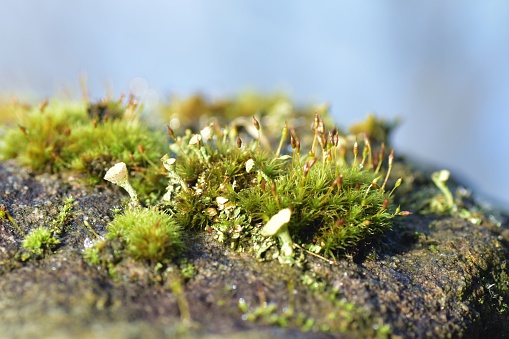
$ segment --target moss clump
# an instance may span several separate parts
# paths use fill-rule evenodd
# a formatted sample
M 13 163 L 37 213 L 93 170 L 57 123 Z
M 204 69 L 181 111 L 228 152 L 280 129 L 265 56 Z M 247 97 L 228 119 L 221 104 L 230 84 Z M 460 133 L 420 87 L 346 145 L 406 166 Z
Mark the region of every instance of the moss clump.
M 164 138 L 160 133 L 151 130 L 139 121 L 135 102 L 131 101 L 124 107 L 121 102 L 101 102 L 97 104 L 89 105 L 82 103 L 66 103 L 52 100 L 46 105 L 29 110 L 20 111 L 20 119 L 18 127 L 7 130 L 0 146 L 0 159 L 16 158 L 21 165 L 29 166 L 36 171 L 45 171 L 56 173 L 67 171 L 78 171 L 86 174 L 90 183 L 95 184 L 101 181 L 106 168 L 119 161 L 127 162 L 134 175 L 132 181 L 141 196 L 145 198 L 152 193 L 158 192 L 163 187 L 159 173 L 158 159 L 165 149 Z
M 256 221 L 263 222 L 283 208 L 292 208 L 292 216 L 287 227 L 291 235 L 307 248 L 316 253 L 323 253 L 328 256 L 332 256 L 339 251 L 353 248 L 362 241 L 366 240 L 390 227 L 394 212 L 387 210 L 387 204 L 388 194 L 382 190 L 375 188 L 377 174 L 368 170 L 363 170 L 356 166 L 340 168 L 324 167 L 318 162 L 305 176 L 299 172 L 300 168 L 292 169 L 289 174 L 279 177 L 274 183 L 275 188 L 263 190 L 259 185 L 240 193 L 240 205 L 249 204 L 250 212 Z
M 23 241 L 22 246 L 25 251 L 21 257 L 25 261 L 30 258 L 39 258 L 43 256 L 45 252 L 53 250 L 56 246 L 60 244 L 60 237 L 64 229 L 65 224 L 70 215 L 74 201 L 75 200 L 71 197 L 64 200 L 64 204 L 56 219 L 51 222 L 49 227 L 45 227 L 41 226 L 30 232 Z
M 175 153 L 162 159 L 169 174 L 169 184 L 165 198 L 168 209 L 172 210 L 181 224 L 186 227 L 205 229 L 215 233 L 217 239 L 239 250 L 254 250 L 260 258 L 275 243 L 272 238 L 266 239 L 261 232 L 263 224 L 283 209 L 290 208 L 292 216 L 288 224 L 289 233 L 297 245 L 315 253 L 333 257 L 340 252 L 354 248 L 361 242 L 368 240 L 391 226 L 391 219 L 400 212 L 390 208 L 391 192 L 385 190 L 393 159 L 390 154 L 388 171 L 382 176 L 383 148 L 375 154 L 366 138 L 363 153 L 359 154 L 357 142 L 353 147 L 352 155 L 346 155 L 347 147 L 337 129 L 325 131 L 323 120 L 316 114 L 312 141 L 308 154 L 302 154 L 299 138 L 293 130 L 290 134 L 290 145 L 293 149 L 291 155 L 279 155 L 288 140 L 288 129 L 285 125 L 277 151 L 265 152 L 260 148 L 261 126 L 255 118 L 253 123 L 259 134 L 250 143 L 244 143 L 233 129 L 220 129 L 217 125 L 208 126 L 198 134 L 187 133 L 184 137 L 175 137 L 173 131 L 168 130 L 175 142 L 170 148 Z M 286 248 L 286 256 L 293 251 Z
M 22 255 L 22 259 L 25 260 L 31 257 L 37 258 L 43 256 L 46 251 L 50 251 L 54 249 L 60 242 L 58 238 L 50 229 L 40 226 L 28 234 L 23 241 L 22 245 L 26 252 Z
M 150 129 L 139 120 L 136 101 L 130 100 L 124 108 L 122 102 L 103 101 L 91 105 L 51 102 L 21 114 L 20 127 L 9 130 L 0 149 L 3 158 L 17 158 L 19 162 L 39 171 L 45 170 L 56 173 L 71 170 L 87 173 L 92 183 L 99 183 L 107 169 L 116 163 L 124 163 L 125 175 L 131 174 L 132 189 L 126 186 L 133 200 L 132 206 L 138 205 L 135 190 L 145 202 L 154 201 L 163 190 L 165 180 L 168 186 L 161 205 L 184 228 L 207 230 L 213 232 L 218 241 L 228 243 L 232 248 L 242 251 L 253 251 L 258 257 L 272 258 L 278 256 L 278 239 L 283 242 L 282 257 L 293 257 L 295 247 L 303 247 L 305 251 L 333 258 L 339 253 L 351 249 L 391 226 L 390 220 L 399 212 L 390 209 L 391 194 L 385 190 L 392 162 L 390 157 L 388 172 L 383 174 L 384 151 L 383 144 L 377 153 L 373 150 L 367 134 L 373 134 L 377 147 L 389 128 L 378 128 L 379 123 L 371 117 L 360 129 L 365 140 L 363 153 L 359 154 L 358 144 L 335 127 L 327 132 L 324 127 L 328 121 L 315 114 L 312 133 L 305 132 L 300 122 L 296 125 L 274 123 L 282 116 L 295 117 L 287 100 L 276 98 L 230 102 L 213 110 L 220 118 L 197 133 L 188 130 L 184 136 L 177 138 L 169 125 L 168 131 L 174 142 L 170 145 L 171 153 L 159 160 L 164 151 L 163 137 Z M 139 260 L 157 262 L 167 254 L 164 249 L 166 229 L 157 234 L 158 227 L 145 228 L 140 224 L 119 235 L 126 247 L 124 253 Z M 286 208 L 292 216 L 285 227 L 285 236 L 260 231 L 270 219 Z M 262 106 L 259 119 L 268 122 L 267 127 L 254 118 L 232 118 L 229 114 L 242 115 L 251 113 L 253 101 Z M 181 111 L 195 107 L 198 113 L 211 110 L 211 105 L 194 98 L 188 107 L 182 104 Z M 234 119 L 227 128 L 221 128 L 218 122 L 223 116 Z M 284 129 L 279 140 L 274 139 L 276 127 Z M 163 178 L 162 165 L 168 172 L 168 180 Z M 124 218 L 133 217 L 128 213 L 142 213 L 127 211 Z
M 182 246 L 181 233 L 181 229 L 173 218 L 163 212 L 153 208 L 137 208 L 133 209 L 128 209 L 122 214 L 117 216 L 107 227 L 107 232 L 103 240 L 100 241 L 85 251 L 85 255 L 92 263 L 97 264 L 101 262 L 112 263 L 118 262 L 124 258 L 129 257 L 142 262 L 147 262 L 153 265 L 170 259 L 178 254 Z M 114 255 L 112 259 L 110 255 Z
M 162 120 L 178 133 L 183 134 L 186 129 L 197 131 L 210 123 L 215 123 L 221 126 L 229 125 L 238 132 L 241 138 L 252 137 L 257 134 L 252 122 L 252 116 L 256 116 L 263 125 L 264 132 L 260 141 L 265 150 L 270 148 L 271 143 L 277 142 L 281 126 L 287 121 L 293 121 L 293 128 L 300 134 L 304 141 L 308 142 L 309 132 L 308 122 L 312 120 L 314 115 L 317 111 L 323 118 L 327 124 L 332 124 L 332 119 L 329 114 L 329 105 L 296 106 L 286 95 L 280 94 L 262 95 L 255 92 L 245 92 L 235 98 L 210 99 L 203 95 L 199 94 L 184 98 L 177 96 L 173 96 L 168 104 L 161 107 L 160 113 Z

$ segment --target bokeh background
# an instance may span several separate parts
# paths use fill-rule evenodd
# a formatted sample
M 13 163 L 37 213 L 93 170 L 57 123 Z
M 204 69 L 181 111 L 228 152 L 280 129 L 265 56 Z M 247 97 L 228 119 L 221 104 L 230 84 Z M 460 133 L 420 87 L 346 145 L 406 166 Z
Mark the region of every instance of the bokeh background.
M 400 117 L 403 122 L 392 137 L 398 152 L 440 168 L 446 168 L 480 194 L 509 210 L 509 2 L 500 0 L 354 1 L 322 1 L 280 0 L 276 1 L 198 0 L 175 1 L 169 0 L 81 0 L 77 1 L 57 0 L 35 1 L 3 1 L 0 16 L 0 96 L 14 95 L 31 100 L 38 100 L 65 92 L 80 98 L 79 77 L 85 75 L 92 98 L 134 91 L 151 103 L 168 99 L 170 93 L 189 95 L 198 91 L 212 98 L 235 95 L 247 89 L 268 93 L 284 91 L 300 104 L 330 103 L 335 121 L 342 126 L 362 120 L 369 111 L 389 119 Z

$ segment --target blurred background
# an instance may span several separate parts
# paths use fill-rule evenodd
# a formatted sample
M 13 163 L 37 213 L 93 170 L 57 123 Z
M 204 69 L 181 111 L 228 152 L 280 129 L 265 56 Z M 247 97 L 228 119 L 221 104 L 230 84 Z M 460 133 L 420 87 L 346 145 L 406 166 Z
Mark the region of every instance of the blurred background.
M 270 2 L 257 1 L 155 0 L 119 1 L 81 0 L 77 1 L 55 0 L 40 1 L 18 0 L 3 3 L 0 24 L 0 96 L 36 100 L 64 94 L 80 99 L 79 78 L 84 75 L 92 99 L 132 92 L 143 97 L 148 106 L 167 100 L 172 93 L 184 96 L 200 92 L 211 98 L 230 97 L 249 89 L 264 93 L 285 92 L 298 104 L 330 103 L 335 121 L 342 126 L 363 120 L 370 111 L 386 119 L 401 118 L 402 124 L 392 136 L 396 151 L 433 166 L 450 169 L 454 176 L 491 201 L 509 211 L 509 180 L 507 174 L 509 160 L 509 2 L 500 0 L 470 1 L 466 0 L 390 1 L 318 1 L 282 0 Z

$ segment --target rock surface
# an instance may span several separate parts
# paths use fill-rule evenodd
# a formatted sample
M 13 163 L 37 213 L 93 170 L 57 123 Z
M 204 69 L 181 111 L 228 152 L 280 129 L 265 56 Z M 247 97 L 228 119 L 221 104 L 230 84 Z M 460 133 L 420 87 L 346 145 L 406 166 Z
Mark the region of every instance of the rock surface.
M 506 265 L 509 227 L 507 220 L 497 223 L 486 217 L 479 226 L 464 219 L 433 215 L 413 215 L 398 219 L 394 228 L 372 247 L 338 260 L 336 265 L 309 255 L 301 266 L 284 266 L 275 261 L 261 263 L 248 254 L 233 252 L 207 234 L 187 234 L 186 263 L 177 263 L 161 272 L 135 262 L 124 262 L 113 276 L 107 269 L 93 266 L 83 259 L 82 249 L 94 236 L 83 222 L 87 221 L 96 233 L 104 235 L 106 224 L 114 218 L 114 209 L 122 207 L 123 193 L 106 185 L 90 188 L 82 184 L 79 177 L 32 174 L 12 161 L 0 163 L 0 203 L 14 219 L 24 234 L 41 225 L 47 225 L 57 216 L 65 198 L 72 196 L 75 200 L 71 216 L 65 226 L 59 247 L 41 259 L 22 261 L 20 257 L 22 234 L 7 218 L 0 219 L 0 327 L 4 338 L 50 337 L 55 338 L 83 338 L 98 337 L 121 338 L 200 337 L 289 337 L 293 338 L 364 337 L 477 337 L 492 338 L 509 336 L 508 307 L 509 289 Z M 192 267 L 194 273 L 186 279 L 174 277 L 184 266 Z M 183 309 L 187 304 L 191 320 L 186 318 Z

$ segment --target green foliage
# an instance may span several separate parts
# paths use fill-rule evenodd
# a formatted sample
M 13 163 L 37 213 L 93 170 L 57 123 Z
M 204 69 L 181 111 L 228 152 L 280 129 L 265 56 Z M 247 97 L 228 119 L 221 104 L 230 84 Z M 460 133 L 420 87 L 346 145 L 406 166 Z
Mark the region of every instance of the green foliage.
M 290 207 L 293 212 L 288 227 L 291 235 L 301 243 L 306 245 L 315 252 L 331 255 L 339 250 L 343 250 L 354 247 L 360 242 L 388 228 L 393 214 L 383 208 L 384 200 L 388 198 L 386 193 L 379 189 L 372 188 L 372 183 L 376 177 L 375 172 L 363 170 L 359 167 L 342 167 L 323 166 L 317 163 L 303 179 L 298 168 L 293 168 L 288 175 L 282 176 L 275 181 L 275 191 L 263 190 L 260 186 L 256 186 L 242 192 L 240 196 L 241 206 L 243 201 L 251 201 L 255 196 L 259 204 L 251 204 L 250 214 L 260 222 L 277 213 L 280 209 Z M 334 181 L 343 174 L 343 183 L 341 187 L 334 187 Z
M 182 259 L 180 265 L 181 272 L 180 272 L 183 279 L 188 280 L 194 277 L 196 273 L 196 271 L 194 265 L 190 263 L 185 259 Z
M 360 309 L 353 304 L 340 297 L 335 291 L 330 291 L 324 288 L 321 294 L 316 294 L 317 299 L 324 297 L 329 299 L 328 311 L 325 317 L 316 318 L 310 317 L 301 311 L 297 311 L 295 297 L 291 295 L 288 296 L 288 304 L 283 306 L 277 304 L 273 302 L 264 302 L 260 303 L 250 302 L 240 297 L 237 305 L 239 310 L 242 314 L 241 318 L 246 321 L 275 326 L 286 327 L 296 327 L 305 332 L 321 332 L 342 333 L 346 335 L 353 334 L 357 337 L 376 338 L 388 338 L 391 334 L 391 329 L 389 325 L 384 323 L 382 319 L 374 317 L 364 310 Z
M 64 205 L 58 215 L 56 219 L 51 222 L 51 229 L 56 235 L 60 235 L 62 233 L 64 225 L 70 214 L 72 210 L 73 204 L 75 200 L 71 197 L 68 198 L 64 200 Z
M 162 180 L 159 170 L 158 160 L 165 150 L 164 139 L 160 133 L 152 131 L 145 125 L 140 122 L 137 116 L 135 103 L 131 102 L 124 108 L 121 102 L 103 102 L 88 106 L 82 103 L 74 103 L 51 101 L 48 105 L 20 112 L 20 120 L 17 127 L 7 130 L 0 146 L 0 159 L 16 158 L 21 165 L 29 166 L 36 171 L 46 171 L 54 173 L 73 170 L 86 173 L 91 184 L 99 183 L 107 168 L 119 161 L 127 163 L 134 175 L 132 181 L 141 196 L 146 197 L 150 194 L 161 190 Z
M 169 173 L 169 185 L 164 199 L 168 207 L 183 226 L 190 228 L 206 229 L 214 233 L 217 239 L 241 251 L 252 249 L 260 256 L 275 244 L 274 240 L 265 238 L 260 234 L 263 224 L 283 209 L 290 208 L 292 215 L 287 227 L 291 237 L 306 250 L 333 258 L 338 253 L 353 248 L 390 227 L 392 218 L 400 212 L 390 209 L 391 192 L 386 192 L 385 188 L 392 164 L 393 154 L 389 155 L 388 170 L 384 175 L 380 175 L 383 159 L 383 147 L 375 154 L 366 138 L 362 155 L 358 154 L 357 142 L 353 147 L 353 156 L 347 155 L 347 144 L 339 141 L 347 139 L 335 129 L 325 132 L 323 121 L 316 115 L 314 133 L 308 155 L 301 155 L 299 137 L 292 131 L 290 143 L 293 149 L 292 155 L 279 156 L 279 152 L 266 152 L 261 150 L 259 137 L 249 143 L 243 143 L 234 130 L 220 128 L 216 125 L 210 125 L 197 134 L 188 133 L 182 137 L 177 137 L 169 130 L 175 142 L 169 147 L 174 153 L 163 158 L 163 162 Z M 287 143 L 285 126 L 280 144 Z M 259 123 L 254 119 L 255 129 L 260 130 Z
M 22 255 L 22 258 L 25 260 L 32 256 L 36 258 L 44 255 L 45 251 L 54 249 L 60 242 L 58 238 L 52 231 L 47 228 L 40 226 L 28 234 L 23 241 L 22 246 L 27 252 Z
M 43 256 L 45 252 L 53 250 L 56 246 L 60 244 L 60 237 L 63 231 L 65 224 L 69 217 L 72 210 L 72 206 L 74 202 L 74 198 L 70 197 L 64 200 L 64 204 L 56 219 L 52 220 L 49 227 L 45 227 L 41 226 L 30 232 L 24 239 L 22 245 L 25 251 L 22 255 L 22 259 L 26 260 L 31 257 L 34 258 L 39 258 Z
M 257 96 L 246 96 L 234 102 L 208 102 L 201 97 L 194 97 L 185 102 L 174 100 L 168 120 L 171 126 L 176 118 L 205 116 L 212 122 L 197 134 L 188 129 L 183 137 L 177 137 L 169 125 L 168 131 L 174 142 L 170 146 L 171 153 L 163 157 L 163 164 L 168 174 L 165 179 L 159 160 L 165 149 L 164 138 L 158 133 L 151 130 L 139 120 L 136 103 L 130 100 L 125 107 L 122 102 L 103 101 L 92 105 L 65 103 L 53 101 L 34 109 L 21 109 L 18 127 L 7 130 L 0 147 L 0 157 L 13 158 L 37 171 L 62 172 L 71 170 L 86 173 L 91 183 L 99 183 L 112 164 L 124 162 L 130 175 L 130 182 L 143 200 L 154 201 L 167 186 L 161 205 L 172 217 L 151 208 L 128 210 L 109 225 L 105 241 L 84 253 L 95 262 L 105 261 L 100 257 L 110 250 L 115 261 L 127 256 L 143 261 L 155 263 L 172 256 L 181 246 L 179 225 L 188 229 L 207 230 L 218 240 L 237 250 L 254 252 L 258 258 L 293 257 L 295 247 L 303 248 L 306 252 L 333 258 L 341 252 L 352 249 L 390 227 L 392 218 L 400 212 L 390 209 L 391 192 L 385 190 L 392 163 L 393 155 L 389 157 L 387 172 L 383 174 L 384 142 L 390 127 L 372 117 L 352 129 L 365 141 L 362 155 L 355 139 L 335 128 L 326 131 L 324 125 L 328 122 L 327 107 L 318 108 L 326 117 L 315 116 L 311 134 L 301 121 L 289 127 L 283 119 L 312 116 L 309 109 L 298 111 L 284 98 L 280 96 L 263 99 Z M 269 234 L 261 231 L 266 223 L 282 210 L 287 210 L 291 217 L 284 229 L 285 234 Z M 57 237 L 72 203 L 68 203 L 50 229 Z M 282 135 L 278 141 L 274 138 L 281 127 Z M 227 128 L 220 127 L 224 121 L 232 121 Z M 246 117 L 255 113 L 263 124 L 253 117 Z M 367 138 L 372 135 L 373 147 Z M 278 145 L 276 152 L 271 145 Z
M 329 108 L 325 105 L 319 105 L 303 107 L 298 107 L 284 94 L 263 95 L 253 92 L 246 92 L 233 99 L 211 99 L 199 94 L 185 98 L 173 96 L 168 104 L 161 107 L 161 114 L 164 121 L 170 122 L 171 127 L 177 131 L 184 131 L 188 128 L 198 130 L 203 127 L 203 121 L 215 121 L 221 126 L 232 123 L 239 130 L 253 127 L 251 123 L 251 117 L 255 115 L 262 121 L 268 139 L 277 138 L 280 127 L 288 120 L 295 120 L 310 121 L 316 112 L 326 117 L 328 123 L 333 123 L 327 113 Z M 298 133 L 308 131 L 308 124 L 297 123 L 295 127 Z
M 485 212 L 477 206 L 468 202 L 470 199 L 470 192 L 458 188 L 454 195 L 448 184 L 450 173 L 448 170 L 441 170 L 431 173 L 431 180 L 436 187 L 422 187 L 414 192 L 405 196 L 403 202 L 411 208 L 421 214 L 429 214 L 448 215 L 465 219 L 474 224 L 480 225 L 486 219 Z
M 250 160 L 256 159 L 257 166 L 266 169 L 265 177 L 274 177 L 282 172 L 285 162 L 277 159 L 270 160 L 269 154 L 249 147 L 240 148 L 219 135 L 207 141 L 201 140 L 200 145 L 189 145 L 190 139 L 194 136 L 189 133 L 170 148 L 179 153 L 178 161 L 174 165 L 168 165 L 168 156 L 164 162 L 170 173 L 170 184 L 165 199 L 170 208 L 174 209 L 179 222 L 191 228 L 205 228 L 213 220 L 217 221 L 216 227 L 231 229 L 234 217 L 238 224 L 243 217 L 249 222 L 248 217 L 240 215 L 240 210 L 227 201 L 222 205 L 221 198 L 226 199 L 236 197 L 237 191 L 243 187 L 247 187 L 256 181 L 257 171 L 253 170 L 248 173 L 246 169 L 246 163 Z
M 128 209 L 122 214 L 117 216 L 107 227 L 107 232 L 103 240 L 98 242 L 86 250 L 85 256 L 92 263 L 96 264 L 102 262 L 117 262 L 126 257 L 130 257 L 136 260 L 149 263 L 155 265 L 159 262 L 169 259 L 177 255 L 181 249 L 182 245 L 181 234 L 181 229 L 173 218 L 165 213 L 153 208 L 136 208 L 134 209 Z M 108 258 L 112 254 L 114 259 Z
M 86 113 L 82 104 L 63 103 L 58 101 L 51 104 L 49 109 L 44 111 L 34 108 L 29 111 L 23 112 L 18 123 L 19 128 L 14 128 L 6 132 L 4 140 L 6 144 L 0 151 L 3 158 L 17 158 L 20 164 L 28 166 L 38 171 L 49 169 L 59 170 L 61 164 L 57 160 L 56 156 L 66 144 L 68 139 L 71 125 L 75 124 L 86 119 Z

